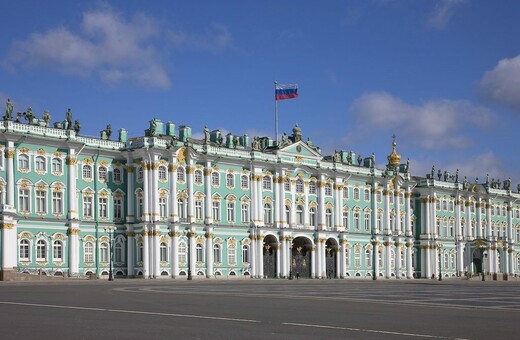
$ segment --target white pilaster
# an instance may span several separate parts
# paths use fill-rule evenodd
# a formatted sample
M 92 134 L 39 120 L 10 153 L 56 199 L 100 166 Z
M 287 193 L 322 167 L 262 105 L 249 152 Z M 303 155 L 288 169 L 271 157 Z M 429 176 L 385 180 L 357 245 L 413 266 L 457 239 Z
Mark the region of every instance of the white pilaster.
M 135 241 L 135 233 L 133 232 L 133 228 L 128 225 L 127 226 L 127 259 L 126 257 L 127 265 L 127 275 L 128 277 L 132 277 L 135 275 L 134 270 L 135 272 L 134 265 L 134 251 L 136 246 Z
M 207 270 L 206 275 L 207 278 L 211 278 L 214 272 L 214 268 L 213 247 L 213 228 L 211 227 L 207 227 L 205 236 L 206 238 L 206 266 Z

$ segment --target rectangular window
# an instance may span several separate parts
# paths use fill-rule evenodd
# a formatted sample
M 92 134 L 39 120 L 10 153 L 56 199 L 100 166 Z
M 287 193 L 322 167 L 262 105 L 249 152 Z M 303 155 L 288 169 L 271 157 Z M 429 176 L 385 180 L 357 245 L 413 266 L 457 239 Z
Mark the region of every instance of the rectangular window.
M 229 247 L 228 250 L 228 262 L 231 266 L 232 265 L 236 264 L 236 248 L 234 247 Z
M 220 221 L 220 202 L 218 201 L 213 201 L 212 204 L 212 217 L 214 221 Z
M 137 216 L 138 218 L 142 218 L 143 216 L 143 199 L 142 197 L 138 197 L 137 200 Z
M 241 208 L 241 222 L 244 223 L 249 223 L 250 220 L 249 215 L 249 205 L 246 203 L 242 203 Z
M 90 196 L 84 196 L 83 199 L 83 215 L 86 217 L 93 217 L 92 210 L 92 197 Z
M 369 213 L 365 213 L 364 218 L 364 225 L 365 231 L 370 231 L 370 215 Z
M 114 198 L 114 219 L 122 219 L 122 206 L 123 206 L 121 198 Z
M 54 191 L 52 195 L 53 197 L 53 213 L 56 214 L 61 215 L 63 212 L 63 193 Z
M 19 211 L 28 212 L 30 211 L 29 198 L 29 189 L 20 189 L 19 192 Z
M 107 198 L 105 197 L 100 197 L 99 200 L 99 217 L 102 218 L 107 218 L 108 216 L 107 205 Z
M 162 218 L 166 218 L 167 216 L 167 202 L 166 197 L 160 197 L 159 200 L 159 209 L 160 217 Z
M 234 223 L 235 221 L 235 206 L 234 202 L 227 202 L 227 221 L 230 223 Z
M 202 204 L 202 200 L 198 200 L 196 201 L 195 202 L 195 216 L 196 220 L 202 220 L 202 216 L 203 216 L 202 212 L 203 212 Z
M 46 191 L 42 190 L 37 190 L 36 193 L 35 197 L 36 203 L 36 213 L 37 213 L 41 214 L 46 213 Z
M 343 211 L 342 220 L 342 225 L 343 227 L 348 228 L 348 211 L 346 210 Z

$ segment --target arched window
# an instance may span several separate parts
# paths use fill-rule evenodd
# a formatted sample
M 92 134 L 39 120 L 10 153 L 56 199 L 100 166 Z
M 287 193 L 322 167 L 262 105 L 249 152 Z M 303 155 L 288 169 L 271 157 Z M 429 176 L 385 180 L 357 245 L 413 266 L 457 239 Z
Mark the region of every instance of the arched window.
M 56 239 L 53 243 L 53 260 L 56 261 L 63 261 L 63 245 L 61 241 L 57 240 Z
M 121 171 L 122 170 L 118 168 L 114 168 L 113 173 L 113 182 L 118 183 L 122 182 Z
M 233 265 L 237 264 L 236 263 L 236 245 L 234 244 L 228 244 L 228 264 Z
M 359 188 L 355 187 L 353 193 L 354 191 L 353 198 L 355 200 L 359 200 L 360 197 L 360 193 Z
M 365 231 L 370 231 L 370 214 L 369 212 L 365 212 L 364 215 L 364 227 Z
M 345 199 L 349 199 L 349 188 L 346 184 L 343 188 L 343 198 Z
M 309 184 L 309 194 L 315 195 L 316 193 L 316 182 L 314 181 L 310 181 Z
M 296 192 L 299 193 L 303 193 L 304 191 L 304 183 L 302 179 L 297 179 L 296 182 Z
M 203 248 L 202 244 L 197 244 L 196 247 L 196 262 L 202 262 L 204 261 L 203 252 Z
M 342 212 L 342 225 L 344 228 L 348 228 L 348 226 L 349 212 L 347 208 L 344 208 Z
M 298 205 L 296 208 L 296 223 L 299 225 L 303 225 L 304 223 L 304 210 L 302 205 Z
M 35 160 L 35 170 L 39 172 L 45 172 L 46 170 L 46 162 L 44 157 L 42 156 L 37 156 Z
M 22 239 L 21 241 L 20 239 L 19 250 L 19 259 L 23 261 L 29 261 L 30 259 L 30 244 L 28 240 L 26 239 Z
M 106 182 L 107 180 L 107 168 L 103 166 L 100 166 L 98 169 L 98 180 L 101 182 Z
M 332 195 L 332 184 L 330 183 L 326 183 L 325 186 L 325 195 L 330 196 Z
M 241 175 L 241 188 L 244 189 L 248 189 L 249 187 L 249 179 L 247 175 Z
M 120 263 L 123 262 L 123 246 L 122 242 L 116 242 L 114 248 L 114 260 L 116 263 Z
M 109 248 L 107 243 L 104 242 L 100 244 L 100 262 L 104 262 L 105 263 L 109 261 Z
M 364 190 L 364 201 L 369 202 L 370 200 L 370 190 L 366 188 Z
M 220 207 L 220 199 L 218 199 L 214 198 L 212 202 L 212 217 L 214 221 L 219 221 L 221 220 Z
M 285 218 L 287 223 L 290 224 L 291 222 L 291 210 L 289 205 L 285 205 Z
M 84 262 L 89 263 L 95 262 L 94 261 L 94 250 L 93 243 L 89 241 L 90 242 L 85 242 L 84 247 Z
M 357 211 L 355 211 L 354 214 L 354 229 L 357 231 L 359 231 L 360 227 L 360 213 Z
M 18 166 L 20 170 L 29 170 L 29 156 L 24 154 L 20 154 L 19 156 L 18 154 Z
M 290 184 L 291 186 L 290 180 L 289 178 L 285 178 L 284 181 L 284 190 L 286 191 L 290 191 L 291 189 Z
M 41 240 L 38 240 L 36 246 L 36 260 L 39 261 L 46 261 L 47 257 L 47 245 L 45 241 Z
M 360 246 L 356 246 L 354 252 L 354 264 L 356 268 L 360 268 L 361 266 L 361 248 Z
M 372 253 L 371 249 L 365 249 L 365 267 L 371 267 L 372 265 Z
M 214 244 L 213 249 L 213 257 L 214 262 L 222 262 L 221 259 L 221 246 L 218 244 Z
M 140 166 L 137 171 L 137 180 L 138 182 L 142 182 L 144 177 L 144 171 L 142 166 Z
M 177 168 L 177 181 L 182 182 L 186 181 L 185 180 L 185 171 L 184 167 L 181 166 Z
M 345 267 L 348 268 L 350 267 L 350 250 L 347 248 L 345 248 Z
M 212 185 L 215 186 L 220 186 L 220 176 L 218 172 L 217 171 L 213 171 L 211 175 Z
M 167 179 L 167 170 L 165 166 L 163 165 L 162 165 L 158 167 L 158 179 L 161 181 L 166 181 Z
M 167 245 L 165 242 L 161 242 L 160 245 L 160 261 L 163 262 L 168 262 L 168 256 Z
M 311 226 L 316 226 L 316 208 L 312 207 L 309 210 L 309 222 Z
M 84 180 L 91 180 L 92 178 L 92 168 L 90 165 L 86 164 L 85 163 L 82 167 L 82 176 Z
M 248 263 L 250 262 L 249 255 L 249 246 L 247 245 L 243 245 L 242 250 L 242 262 L 244 263 Z
M 263 189 L 266 190 L 272 190 L 272 186 L 271 177 L 269 176 L 264 176 L 263 179 L 262 184 L 263 182 Z
M 51 165 L 52 167 L 52 172 L 55 173 L 62 173 L 63 170 L 62 161 L 60 158 L 53 158 L 52 161 Z
M 234 178 L 233 174 L 229 173 L 226 176 L 226 186 L 230 188 L 233 188 L 234 186 Z
M 196 185 L 202 185 L 203 181 L 203 172 L 200 170 L 196 170 L 194 173 L 194 181 Z
M 267 224 L 272 224 L 272 209 L 271 204 L 267 203 L 265 203 L 264 206 L 264 223 Z

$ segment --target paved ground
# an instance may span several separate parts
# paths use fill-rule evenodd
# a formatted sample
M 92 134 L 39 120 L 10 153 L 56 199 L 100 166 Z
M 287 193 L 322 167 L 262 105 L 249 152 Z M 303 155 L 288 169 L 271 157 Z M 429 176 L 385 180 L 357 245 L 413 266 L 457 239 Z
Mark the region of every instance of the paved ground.
M 406 338 L 457 339 L 517 339 L 520 332 L 520 282 L 447 280 L 442 282 L 426 280 L 390 280 L 366 281 L 344 280 L 216 280 L 120 280 L 112 281 L 0 282 L 0 325 L 2 339 L 55 337 L 89 339 L 94 337 L 136 339 L 153 338 L 206 339 L 233 339 L 256 338 L 285 339 L 290 338 L 315 339 L 342 338 L 357 339 L 401 339 Z

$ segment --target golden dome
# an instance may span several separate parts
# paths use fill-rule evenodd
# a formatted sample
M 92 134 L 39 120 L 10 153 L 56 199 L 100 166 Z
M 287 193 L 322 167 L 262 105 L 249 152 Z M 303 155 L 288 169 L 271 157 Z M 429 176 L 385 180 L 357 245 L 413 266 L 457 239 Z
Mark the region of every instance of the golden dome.
M 393 149 L 391 154 L 387 156 L 388 161 L 390 166 L 398 166 L 400 165 L 401 157 L 396 151 L 396 147 L 395 136 L 392 144 Z

